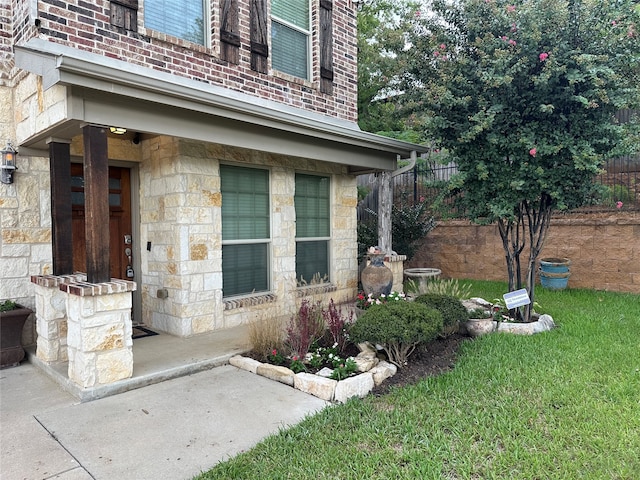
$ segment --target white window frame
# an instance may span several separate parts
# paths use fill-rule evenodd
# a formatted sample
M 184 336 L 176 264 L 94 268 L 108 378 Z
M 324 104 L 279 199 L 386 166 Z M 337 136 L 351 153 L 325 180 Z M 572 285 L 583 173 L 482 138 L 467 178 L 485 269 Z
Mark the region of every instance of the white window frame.
M 317 237 L 298 237 L 296 231 L 295 241 L 297 251 L 297 242 L 326 241 L 327 243 L 327 278 L 325 283 L 330 283 L 332 280 L 332 260 L 333 252 L 332 248 L 333 232 L 333 216 L 334 180 L 333 175 L 316 172 L 296 171 L 294 175 L 302 175 L 325 178 L 329 180 L 328 203 L 328 212 L 329 216 L 328 220 L 329 224 L 329 236 Z M 299 282 L 298 273 L 297 254 L 295 262 L 296 266 L 295 270 L 296 278 L 296 282 Z M 312 279 L 305 278 L 304 280 L 310 283 Z M 295 195 L 294 193 L 294 211 L 295 209 Z M 298 215 L 296 209 L 296 220 Z
M 267 251 L 267 289 L 265 290 L 228 295 L 224 294 L 224 281 L 222 286 L 223 292 L 223 299 L 249 297 L 255 295 L 262 295 L 273 291 L 273 255 L 272 251 L 273 245 L 273 211 L 272 207 L 273 177 L 271 169 L 262 167 L 243 164 L 227 163 L 221 163 L 220 166 L 227 166 L 265 171 L 268 173 L 268 186 L 269 190 L 268 199 L 269 225 L 269 237 L 262 239 L 223 240 L 222 223 L 222 205 L 224 202 L 224 196 L 221 189 L 221 228 L 220 235 L 222 248 L 226 245 L 246 245 L 267 244 L 266 253 Z M 224 280 L 224 271 L 221 271 L 222 276 Z M 220 179 L 222 184 L 222 175 L 220 172 Z
M 160 35 L 168 37 L 178 39 L 178 40 L 202 47 L 209 48 L 211 45 L 211 0 L 200 0 L 203 5 L 203 44 L 185 38 L 176 36 L 170 33 L 147 26 L 146 21 L 146 12 L 145 5 L 149 0 L 143 0 L 139 9 L 139 17 L 138 21 L 140 24 L 140 16 L 141 18 L 144 31 L 151 36 L 157 38 L 159 33 Z M 153 35 L 154 31 L 158 34 Z
M 273 22 L 275 22 L 299 32 L 305 35 L 307 40 L 307 58 L 306 73 L 305 77 L 299 77 L 290 73 L 277 69 L 273 64 L 273 56 L 271 56 L 272 60 L 272 68 L 277 72 L 307 81 L 311 81 L 312 55 L 312 43 L 313 38 L 312 35 L 313 31 L 312 18 L 312 14 L 313 2 L 310 0 L 306 0 L 309 6 L 308 11 L 308 23 L 309 29 L 305 30 L 271 13 L 271 23 L 270 28 L 273 28 Z M 271 48 L 274 48 L 272 43 Z

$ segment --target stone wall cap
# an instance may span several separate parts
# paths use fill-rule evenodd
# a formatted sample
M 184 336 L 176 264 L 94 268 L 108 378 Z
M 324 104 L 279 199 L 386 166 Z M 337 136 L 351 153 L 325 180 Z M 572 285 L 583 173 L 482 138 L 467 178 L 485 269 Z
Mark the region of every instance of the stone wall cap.
M 82 282 L 86 281 L 86 274 L 78 272 L 77 273 L 65 275 L 35 275 L 31 276 L 31 283 L 41 286 L 46 287 L 58 287 L 63 284 Z
M 137 287 L 136 283 L 132 281 L 117 279 L 112 279 L 108 282 L 94 283 L 83 281 L 71 283 L 64 283 L 59 285 L 59 289 L 71 295 L 82 296 L 98 296 L 130 292 L 135 291 Z

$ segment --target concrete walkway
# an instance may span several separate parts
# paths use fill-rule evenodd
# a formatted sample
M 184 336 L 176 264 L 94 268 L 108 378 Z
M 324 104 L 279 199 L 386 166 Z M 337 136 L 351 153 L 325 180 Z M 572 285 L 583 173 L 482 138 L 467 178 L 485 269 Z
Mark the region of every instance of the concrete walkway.
M 327 406 L 326 402 L 285 385 L 227 365 L 164 381 L 93 401 L 82 403 L 29 362 L 16 367 L 0 370 L 0 476 L 1 480 L 46 479 L 77 480 L 95 479 L 124 480 L 189 479 L 214 465 L 250 448 L 269 435 L 295 423 Z

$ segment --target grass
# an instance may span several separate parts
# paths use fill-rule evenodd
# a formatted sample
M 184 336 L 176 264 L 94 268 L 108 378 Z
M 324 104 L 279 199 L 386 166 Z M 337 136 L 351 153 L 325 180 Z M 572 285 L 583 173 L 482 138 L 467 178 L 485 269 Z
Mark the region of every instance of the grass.
M 345 404 L 328 408 L 297 425 L 268 438 L 251 450 L 213 468 L 198 479 L 416 479 L 636 479 L 640 468 L 640 295 L 580 290 L 548 291 L 537 287 L 536 296 L 544 312 L 553 316 L 559 327 L 550 332 L 529 337 L 501 334 L 494 334 L 464 343 L 454 370 L 409 387 L 397 388 L 385 396 L 351 400 Z M 504 284 L 496 282 L 474 282 L 472 295 L 491 299 L 500 297 L 505 290 Z

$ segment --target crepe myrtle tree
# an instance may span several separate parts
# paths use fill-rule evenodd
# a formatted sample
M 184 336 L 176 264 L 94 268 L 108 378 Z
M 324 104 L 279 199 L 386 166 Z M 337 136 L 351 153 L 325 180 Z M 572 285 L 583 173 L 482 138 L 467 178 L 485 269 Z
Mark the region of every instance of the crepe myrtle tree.
M 412 113 L 420 112 L 427 131 L 454 156 L 460 172 L 450 187 L 471 221 L 482 224 L 497 223 L 505 253 L 510 292 L 526 286 L 533 305 L 536 261 L 547 235 L 552 212 L 575 208 L 595 201 L 594 179 L 607 159 L 632 152 L 638 144 L 637 123 L 621 125 L 615 122 L 615 112 L 625 108 L 639 108 L 640 6 L 633 0 L 433 0 L 416 21 L 411 40 L 411 60 L 405 78 L 406 106 Z M 530 321 L 531 309 L 516 313 L 525 321 Z

